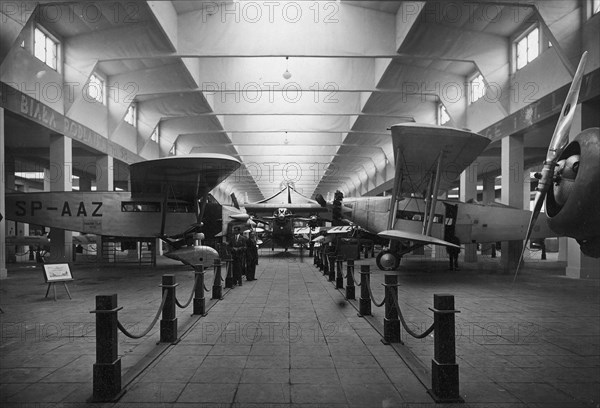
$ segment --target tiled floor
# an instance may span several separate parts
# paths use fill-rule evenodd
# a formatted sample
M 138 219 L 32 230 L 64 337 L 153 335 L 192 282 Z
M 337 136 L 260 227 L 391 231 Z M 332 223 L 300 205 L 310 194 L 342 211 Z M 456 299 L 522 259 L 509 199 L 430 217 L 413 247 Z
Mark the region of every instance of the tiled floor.
M 86 403 L 92 392 L 92 367 L 95 355 L 94 295 L 119 293 L 119 321 L 138 334 L 151 321 L 160 303 L 160 275 L 175 272 L 179 284 L 177 298 L 187 300 L 193 284 L 193 272 L 169 261 L 156 268 L 74 266 L 75 281 L 70 284 L 73 300 L 69 300 L 59 287 L 59 300 L 44 299 L 45 286 L 39 269 L 10 266 L 8 279 L 1 282 L 0 347 L 0 404 L 5 407 L 213 407 L 437 407 L 451 404 L 435 404 L 427 392 L 433 348 L 433 336 L 418 341 L 402 331 L 403 344 L 382 344 L 383 309 L 372 306 L 373 316 L 357 317 L 357 302 L 344 300 L 344 290 L 337 290 L 307 257 L 263 251 L 256 280 L 230 290 L 220 302 L 209 301 L 210 312 L 202 318 L 191 316 L 191 307 L 178 311 L 180 341 L 176 345 L 158 343 L 158 324 L 144 339 L 132 340 L 120 334 L 119 343 L 125 392 L 117 403 Z M 446 262 L 408 256 L 403 262 L 398 291 L 402 313 L 413 331 L 422 332 L 432 323 L 433 293 L 449 293 L 455 295 L 457 329 L 456 350 L 460 373 L 460 393 L 468 407 L 599 407 L 600 401 L 600 290 L 598 282 L 561 278 L 559 262 L 529 262 L 514 286 L 511 277 L 496 272 L 495 260 L 480 256 L 480 264 L 463 264 L 461 273 L 445 272 Z M 356 263 L 371 265 L 373 297 L 378 301 L 383 298 L 383 273 L 377 270 L 372 259 L 364 259 Z M 207 287 L 213 282 L 211 271 L 206 275 Z

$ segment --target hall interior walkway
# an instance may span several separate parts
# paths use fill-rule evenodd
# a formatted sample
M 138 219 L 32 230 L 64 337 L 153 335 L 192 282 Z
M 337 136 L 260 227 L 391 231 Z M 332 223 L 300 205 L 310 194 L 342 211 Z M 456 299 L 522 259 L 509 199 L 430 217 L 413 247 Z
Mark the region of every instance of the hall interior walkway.
M 380 336 L 364 318 L 358 317 L 355 309 L 347 304 L 342 295 L 310 262 L 301 263 L 296 258 L 261 258 L 257 280 L 234 288 L 183 336 L 180 342 L 165 353 L 129 386 L 119 405 L 130 403 L 178 403 L 202 404 L 209 403 L 238 406 L 258 406 L 298 404 L 315 404 L 334 407 L 395 407 L 407 402 L 432 403 L 424 387 L 407 367 L 392 347 L 382 344 Z

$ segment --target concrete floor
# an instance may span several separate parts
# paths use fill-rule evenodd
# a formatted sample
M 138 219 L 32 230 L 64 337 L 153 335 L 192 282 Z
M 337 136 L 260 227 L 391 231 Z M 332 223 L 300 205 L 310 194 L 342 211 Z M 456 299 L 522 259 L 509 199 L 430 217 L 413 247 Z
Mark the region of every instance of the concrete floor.
M 185 303 L 193 286 L 193 271 L 164 258 L 157 267 L 72 265 L 75 281 L 68 283 L 73 299 L 69 300 L 62 286 L 57 287 L 58 299 L 44 298 L 46 287 L 39 266 L 23 264 L 9 265 L 8 279 L 0 282 L 0 329 L 0 402 L 3 407 L 332 407 L 439 407 L 453 404 L 435 404 L 428 394 L 434 337 L 417 340 L 402 331 L 403 344 L 382 344 L 383 310 L 372 305 L 372 316 L 357 317 L 357 302 L 344 300 L 344 290 L 338 290 L 313 264 L 312 258 L 262 249 L 256 280 L 227 291 L 222 301 L 208 301 L 209 313 L 201 318 L 191 315 L 192 306 L 178 311 L 180 342 L 174 345 L 159 342 L 158 323 L 147 336 L 139 340 L 118 336 L 125 394 L 115 403 L 90 403 L 95 346 L 94 295 L 118 293 L 119 319 L 130 331 L 139 333 L 147 327 L 160 305 L 160 275 L 174 272 L 178 282 L 178 298 Z M 446 260 L 410 255 L 403 260 L 398 290 L 402 313 L 413 331 L 423 332 L 432 322 L 433 293 L 448 293 L 455 296 L 457 329 L 456 350 L 460 373 L 460 394 L 465 401 L 462 407 L 600 407 L 600 287 L 598 281 L 573 280 L 562 276 L 560 262 L 529 260 L 514 285 L 511 276 L 501 274 L 498 260 L 480 255 L 478 263 L 461 264 L 461 272 L 446 272 Z M 383 299 L 383 275 L 369 258 L 355 263 L 371 265 L 373 294 L 376 301 Z M 209 288 L 213 279 L 211 270 L 205 275 Z

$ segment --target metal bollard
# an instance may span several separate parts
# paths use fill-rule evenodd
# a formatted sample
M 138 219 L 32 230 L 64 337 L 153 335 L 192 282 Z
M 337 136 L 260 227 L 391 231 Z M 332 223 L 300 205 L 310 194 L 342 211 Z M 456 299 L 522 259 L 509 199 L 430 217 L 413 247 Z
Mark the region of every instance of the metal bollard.
M 361 277 L 361 292 L 359 300 L 359 311 L 358 316 L 372 315 L 371 310 L 371 300 L 370 295 L 368 290 L 368 286 L 370 278 L 370 265 L 361 265 L 360 275 Z
M 340 289 L 344 287 L 343 284 L 343 256 L 339 255 L 338 255 L 336 259 L 336 267 L 337 271 L 336 276 L 336 289 Z
M 464 402 L 459 393 L 459 373 L 458 364 L 456 364 L 455 343 L 455 314 L 460 312 L 454 309 L 454 296 L 447 294 L 434 294 L 434 307 L 429 309 L 434 312 L 434 358 L 432 361 L 432 389 L 427 391 L 437 403 Z
M 400 339 L 400 323 L 396 306 L 394 303 L 394 298 L 398 298 L 397 292 L 398 280 L 398 276 L 395 274 L 387 274 L 384 276 L 385 284 L 384 282 L 385 292 L 385 302 L 384 306 L 385 310 L 384 325 L 384 337 L 382 341 L 386 344 L 391 343 L 402 343 Z M 393 296 L 394 291 L 396 296 Z
M 314 244 L 315 243 L 311 242 L 309 244 L 309 257 L 312 257 L 313 256 L 314 248 Z
M 193 315 L 200 315 L 204 316 L 206 313 L 205 305 L 204 284 L 204 269 L 202 264 L 194 266 L 195 274 L 195 289 L 193 303 Z
M 335 281 L 336 275 L 336 256 L 333 252 L 327 255 L 329 267 L 328 265 L 328 268 L 329 272 L 328 276 L 328 280 L 332 282 Z
M 229 258 L 224 259 L 226 266 L 225 288 L 233 288 L 233 276 L 232 263 L 233 259 Z
M 109 401 L 116 400 L 121 391 L 121 359 L 118 355 L 118 328 L 117 324 L 118 316 L 118 312 L 123 307 L 117 307 L 117 294 L 112 295 L 96 296 L 96 309 L 89 313 L 96 313 L 96 362 L 93 366 L 93 390 L 92 401 Z
M 355 286 L 353 277 L 354 265 L 354 260 L 350 259 L 348 260 L 347 261 L 347 271 L 346 275 L 347 279 L 346 284 L 346 299 L 351 300 L 351 299 L 355 299 Z
M 161 284 L 163 296 L 167 293 L 164 305 L 163 306 L 160 324 L 160 342 L 165 342 L 176 343 L 178 340 L 176 310 L 176 305 L 175 301 L 176 295 L 176 288 L 178 285 L 175 281 L 175 275 L 169 274 L 162 276 L 162 284 Z
M 328 276 L 329 272 L 329 270 L 327 254 L 325 247 L 324 248 L 321 255 L 322 259 L 323 270 L 323 274 L 324 276 Z
M 220 259 L 214 259 L 213 268 L 214 266 L 214 279 L 212 291 L 212 299 L 222 299 L 222 287 L 221 282 L 222 278 L 221 273 L 221 264 Z

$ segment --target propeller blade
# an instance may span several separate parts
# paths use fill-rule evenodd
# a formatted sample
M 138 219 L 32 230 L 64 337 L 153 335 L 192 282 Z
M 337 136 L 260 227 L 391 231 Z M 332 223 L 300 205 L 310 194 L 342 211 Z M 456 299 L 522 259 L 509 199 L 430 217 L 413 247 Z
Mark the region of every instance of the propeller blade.
M 540 212 L 545 199 L 546 191 L 537 191 L 536 196 L 534 202 L 534 208 L 532 213 L 530 219 L 528 227 L 523 245 L 522 251 L 514 274 L 513 283 L 514 283 L 523 260 L 525 249 L 526 251 L 526 245 L 531 235 L 534 226 L 536 222 Z
M 587 58 L 587 51 L 585 51 L 582 56 L 572 82 L 568 93 L 562 108 L 561 113 L 553 134 L 544 164 L 541 173 L 541 177 L 538 183 L 534 206 L 526 234 L 521 255 L 518 262 L 513 281 L 515 283 L 520 266 L 522 262 L 527 242 L 531 235 L 533 227 L 538 217 L 547 194 L 553 182 L 554 176 L 554 171 L 558 161 L 569 141 L 569 134 L 575 112 Z
M 586 50 L 582 55 L 567 96 L 562 108 L 560 117 L 557 123 L 547 154 L 546 161 L 556 161 L 561 155 L 569 140 L 569 133 L 575 112 L 583 76 L 588 52 Z

